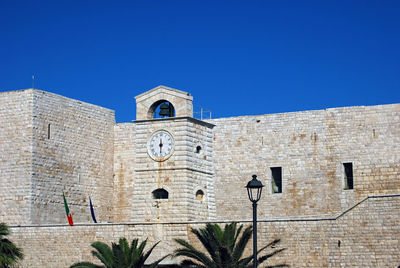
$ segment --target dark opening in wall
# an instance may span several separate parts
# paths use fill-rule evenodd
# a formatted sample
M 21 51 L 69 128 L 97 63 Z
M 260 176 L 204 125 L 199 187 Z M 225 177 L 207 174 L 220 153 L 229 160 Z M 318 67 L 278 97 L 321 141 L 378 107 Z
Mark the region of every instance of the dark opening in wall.
M 153 198 L 156 199 L 168 199 L 169 195 L 168 191 L 164 190 L 166 189 L 157 189 L 152 192 Z
M 282 193 L 282 167 L 271 167 L 271 174 L 272 178 L 271 183 L 272 189 L 272 193 Z
M 202 149 L 202 148 L 199 144 L 196 148 L 196 152 L 195 150 L 196 153 L 200 153 Z
M 203 200 L 204 192 L 202 190 L 198 190 L 196 193 L 196 200 L 202 201 Z
M 48 124 L 47 138 L 50 139 L 51 137 L 51 124 Z
M 353 189 L 353 167 L 351 162 L 349 163 L 343 163 L 344 169 L 344 185 L 345 183 L 344 189 L 347 190 Z
M 175 109 L 173 105 L 168 101 L 164 100 L 160 100 L 155 103 L 150 107 L 150 111 L 152 112 L 152 118 L 158 118 L 175 117 Z

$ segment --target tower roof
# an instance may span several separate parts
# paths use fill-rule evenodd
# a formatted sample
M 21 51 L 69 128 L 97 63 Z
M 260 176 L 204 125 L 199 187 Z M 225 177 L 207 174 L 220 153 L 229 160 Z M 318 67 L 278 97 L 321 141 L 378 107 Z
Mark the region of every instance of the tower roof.
M 182 98 L 193 101 L 193 98 L 190 93 L 176 89 L 168 87 L 161 85 L 158 86 L 135 97 L 137 103 L 138 102 L 139 102 L 152 97 L 156 95 L 171 95 L 177 97 Z

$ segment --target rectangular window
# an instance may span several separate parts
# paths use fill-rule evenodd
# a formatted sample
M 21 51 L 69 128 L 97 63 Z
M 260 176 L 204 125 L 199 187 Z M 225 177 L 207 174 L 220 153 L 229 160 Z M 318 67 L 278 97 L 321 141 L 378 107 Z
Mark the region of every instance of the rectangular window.
M 51 124 L 48 124 L 48 129 L 47 133 L 48 131 L 47 135 L 48 133 L 47 138 L 50 139 L 51 135 Z
M 346 190 L 353 189 L 353 167 L 351 162 L 349 163 L 343 163 L 344 169 L 344 185 L 345 183 L 344 189 Z
M 271 174 L 272 178 L 271 183 L 272 189 L 272 193 L 282 193 L 282 167 L 271 167 Z

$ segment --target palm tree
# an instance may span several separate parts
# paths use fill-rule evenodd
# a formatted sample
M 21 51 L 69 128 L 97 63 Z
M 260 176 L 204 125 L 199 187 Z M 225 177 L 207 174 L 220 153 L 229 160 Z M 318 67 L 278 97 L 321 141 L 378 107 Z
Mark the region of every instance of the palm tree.
M 92 255 L 99 259 L 103 265 L 98 265 L 88 262 L 82 262 L 73 264 L 70 268 L 136 268 L 147 267 L 151 268 L 155 267 L 164 259 L 170 255 L 167 255 L 149 265 L 145 266 L 145 262 L 159 242 L 154 245 L 147 252 L 143 252 L 147 242 L 147 239 L 138 245 L 138 239 L 133 239 L 130 246 L 125 238 L 120 238 L 119 243 L 120 244 L 112 243 L 111 249 L 106 243 L 100 242 L 95 242 L 90 245 L 97 250 L 92 250 Z
M 212 224 L 208 223 L 205 228 L 193 229 L 190 231 L 196 236 L 203 246 L 208 254 L 204 253 L 182 239 L 176 239 L 174 240 L 184 248 L 175 249 L 174 253 L 174 257 L 180 256 L 189 257 L 181 262 L 181 267 L 210 268 L 245 268 L 252 267 L 253 256 L 242 258 L 245 248 L 251 237 L 252 233 L 252 227 L 250 226 L 243 230 L 243 224 L 238 227 L 236 223 L 227 224 L 223 231 L 218 224 Z M 283 251 L 284 249 L 273 250 L 273 253 L 265 254 L 258 258 L 258 264 L 262 263 L 271 257 Z M 258 252 L 259 253 L 269 247 L 274 248 L 281 241 L 277 239 L 260 249 Z M 289 267 L 285 264 L 279 264 L 281 265 L 269 266 L 265 267 Z
M 10 267 L 14 267 L 18 262 L 19 261 L 23 259 L 23 254 L 21 249 L 14 245 L 11 241 L 4 237 L 10 234 L 10 231 L 8 227 L 5 223 L 0 223 L 0 267 L 8 268 Z

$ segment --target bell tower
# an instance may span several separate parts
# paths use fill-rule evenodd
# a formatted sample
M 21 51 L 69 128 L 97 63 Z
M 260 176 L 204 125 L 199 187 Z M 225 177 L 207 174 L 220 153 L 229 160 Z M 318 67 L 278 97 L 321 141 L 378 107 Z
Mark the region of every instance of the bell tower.
M 193 118 L 193 98 L 189 93 L 163 86 L 159 86 L 136 97 L 137 113 L 135 142 L 136 156 L 135 173 L 133 187 L 133 202 L 132 219 L 153 222 L 203 220 L 215 219 L 214 183 L 212 153 L 213 148 L 212 139 L 213 124 Z
M 153 119 L 158 107 L 165 105 L 169 105 L 171 110 L 175 113 L 167 117 L 193 117 L 193 97 L 189 93 L 163 86 L 159 86 L 153 89 L 135 97 L 136 101 L 136 120 L 146 120 Z

